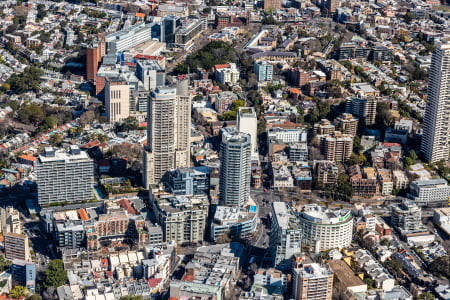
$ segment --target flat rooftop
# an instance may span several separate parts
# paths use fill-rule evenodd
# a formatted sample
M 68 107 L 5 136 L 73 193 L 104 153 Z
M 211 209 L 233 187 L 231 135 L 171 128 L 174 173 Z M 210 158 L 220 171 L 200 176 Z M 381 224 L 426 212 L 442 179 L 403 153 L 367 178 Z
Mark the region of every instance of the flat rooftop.
M 328 263 L 330 267 L 340 282 L 347 288 L 357 286 L 365 285 L 365 284 L 360 278 L 355 275 L 354 274 L 351 268 L 342 260 L 329 260 Z

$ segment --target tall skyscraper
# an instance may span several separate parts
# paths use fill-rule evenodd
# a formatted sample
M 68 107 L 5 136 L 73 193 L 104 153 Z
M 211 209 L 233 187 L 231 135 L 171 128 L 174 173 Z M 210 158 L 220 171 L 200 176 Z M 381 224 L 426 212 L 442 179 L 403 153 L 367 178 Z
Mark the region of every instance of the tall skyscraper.
M 60 203 L 69 202 L 67 203 L 79 202 L 93 199 L 94 177 L 94 166 L 93 162 L 86 153 L 81 151 L 78 147 L 73 145 L 68 153 L 64 150 L 56 151 L 50 147 L 46 147 L 44 155 L 39 156 L 37 168 L 38 201 L 39 205 L 49 205 L 53 203 Z
M 258 158 L 257 130 L 257 117 L 254 108 L 250 107 L 240 107 L 237 116 L 237 128 L 238 132 L 250 134 L 251 138 L 252 156 Z
M 144 152 L 143 184 L 147 188 L 152 184 L 158 183 L 167 172 L 175 168 L 184 167 L 189 167 L 190 163 L 190 131 L 191 109 L 191 96 L 188 89 L 189 84 L 188 80 L 180 81 L 176 86 L 166 87 L 160 87 L 150 94 L 148 104 L 147 131 L 147 146 Z
M 448 160 L 449 157 L 450 129 L 450 42 L 437 44 L 435 51 L 433 53 L 429 75 L 428 88 L 427 103 L 425 111 L 422 137 L 421 150 L 424 154 L 426 160 L 430 162 L 435 162 L 443 159 Z
M 122 121 L 129 117 L 130 107 L 130 87 L 125 80 L 117 78 L 110 78 L 106 80 L 105 95 L 105 101 L 106 115 L 110 123 L 113 123 Z
M 86 49 L 86 79 L 89 80 L 96 80 L 96 77 L 99 63 L 100 63 L 105 53 L 105 44 L 103 43 L 96 43 Z
M 250 194 L 251 160 L 251 135 L 244 133 L 239 133 L 232 129 L 230 130 L 222 130 L 222 139 L 220 149 L 220 169 L 219 192 L 219 205 L 237 206 L 241 207 L 248 201 Z

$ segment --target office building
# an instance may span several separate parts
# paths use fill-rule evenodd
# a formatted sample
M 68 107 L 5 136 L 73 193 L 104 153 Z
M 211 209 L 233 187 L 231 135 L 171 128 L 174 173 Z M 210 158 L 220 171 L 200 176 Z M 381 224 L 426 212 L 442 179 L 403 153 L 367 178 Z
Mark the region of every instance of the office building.
M 281 9 L 282 7 L 282 1 L 280 0 L 264 0 L 264 10 L 270 10 L 270 9 L 274 10 Z
M 162 18 L 161 23 L 161 42 L 163 42 L 170 46 L 171 45 L 175 42 L 175 33 L 177 28 L 180 24 L 180 21 L 178 17 L 173 16 L 169 15 Z
M 0 212 L 1 228 L 2 233 L 8 233 L 12 232 L 14 233 L 21 234 L 22 232 L 22 228 L 20 220 L 20 216 L 19 211 L 15 209 L 11 206 L 7 206 L 6 208 L 0 208 Z
M 237 131 L 241 133 L 245 133 L 250 135 L 251 137 L 252 158 L 258 158 L 258 154 L 257 131 L 257 117 L 254 108 L 250 107 L 240 107 L 237 116 Z
M 184 196 L 180 195 L 176 196 L 172 195 L 152 195 L 152 208 L 156 218 L 161 226 L 163 233 L 164 241 L 174 241 L 179 244 L 188 243 L 195 243 L 203 241 L 208 216 L 209 206 L 208 196 Z
M 198 38 L 203 31 L 204 25 L 205 20 L 201 19 L 186 19 L 182 24 L 182 26 L 176 31 L 175 35 L 175 39 L 174 46 L 175 46 L 184 50 L 187 50 L 192 48 L 195 39 Z
M 274 265 L 277 269 L 284 270 L 290 270 L 292 258 L 294 254 L 301 253 L 301 227 L 294 212 L 288 204 L 284 202 L 272 202 L 272 218 L 270 236 L 270 246 L 269 248 L 273 259 Z
M 77 250 L 85 247 L 86 243 L 85 237 L 85 230 L 81 221 L 67 221 L 63 223 L 55 223 L 53 229 L 54 227 L 54 232 L 55 242 L 57 250 L 62 252 L 65 250 L 70 249 Z
M 20 260 L 29 261 L 30 259 L 29 238 L 25 235 L 13 233 L 8 233 L 4 235 L 4 239 L 5 259 L 12 261 L 16 259 Z
M 320 151 L 322 155 L 324 155 L 326 160 L 344 162 L 351 158 L 350 157 L 353 151 L 353 136 L 348 134 L 343 134 L 339 131 L 336 131 L 331 134 L 327 135 L 319 135 L 318 137 L 320 141 Z
M 305 245 L 316 248 L 315 250 L 325 251 L 330 249 L 347 247 L 351 244 L 353 229 L 353 216 L 351 210 L 341 209 L 332 210 L 315 204 L 309 204 L 304 206 L 300 214 L 299 218 L 302 230 L 302 241 Z
M 354 117 L 353 116 L 352 114 L 344 113 L 335 119 L 336 130 L 340 131 L 345 134 L 356 136 L 356 135 L 358 128 L 358 119 Z
M 376 112 L 377 103 L 376 99 L 372 98 L 365 98 L 351 97 L 346 100 L 346 113 L 350 113 L 359 118 L 361 124 L 366 125 L 371 125 L 375 124 Z
M 225 205 L 242 207 L 249 200 L 250 194 L 251 164 L 251 135 L 244 133 L 239 133 L 232 129 L 228 131 L 223 129 L 222 133 L 222 139 L 220 147 L 220 167 L 219 200 L 220 205 Z
M 120 31 L 107 35 L 105 39 L 107 46 L 107 54 L 114 54 L 123 52 L 123 51 L 131 48 L 148 41 L 152 39 L 152 27 L 154 24 L 150 23 L 146 24 L 141 22 Z
M 301 268 L 295 268 L 293 271 L 293 299 L 298 300 L 332 300 L 333 282 L 333 273 L 327 266 L 323 266 L 316 263 L 312 263 L 310 264 L 306 264 Z
M 449 203 L 450 191 L 450 187 L 445 179 L 441 178 L 440 179 L 436 179 L 413 181 L 410 185 L 410 190 L 408 194 L 408 197 L 413 200 L 418 206 L 425 207 L 447 207 Z
M 450 141 L 450 127 L 450 43 L 438 43 L 435 50 L 432 55 L 432 60 L 429 74 L 428 85 L 427 105 L 425 110 L 421 148 L 427 161 L 432 162 L 449 159 Z
M 162 68 L 158 63 L 157 60 L 147 60 L 139 59 L 136 64 L 136 75 L 142 82 L 146 91 L 153 90 L 157 88 L 165 85 L 165 72 Z
M 238 82 L 240 77 L 240 73 L 235 63 L 231 63 L 227 64 L 215 65 L 214 69 L 215 71 L 215 77 L 216 81 L 222 84 L 227 84 L 232 85 Z
M 73 145 L 68 153 L 64 150 L 55 150 L 50 147 L 46 147 L 44 154 L 39 156 L 37 167 L 38 205 L 48 205 L 58 203 L 70 203 L 86 201 L 93 199 L 94 178 L 94 165 L 92 159 L 90 159 L 86 152 L 82 152 L 78 147 Z
M 209 168 L 205 166 L 200 167 L 186 168 L 179 168 L 168 172 L 167 177 L 165 181 L 166 185 L 171 193 L 175 195 L 183 195 L 187 196 L 198 195 L 209 195 L 210 183 L 210 172 Z
M 391 217 L 391 222 L 392 226 L 396 229 L 402 234 L 412 233 L 420 231 L 420 232 L 424 231 L 423 226 L 424 228 L 421 218 L 421 208 L 419 207 L 410 200 L 404 200 L 400 203 L 392 206 Z
M 144 152 L 144 162 L 143 179 L 144 187 L 148 188 L 150 184 L 155 184 L 159 182 L 167 172 L 176 168 L 189 167 L 190 163 L 190 152 L 191 96 L 188 89 L 188 80 L 184 80 L 174 86 L 158 88 L 150 94 L 148 103 L 147 134 L 147 146 Z
M 270 81 L 272 80 L 273 72 L 273 65 L 270 63 L 265 61 L 261 61 L 259 62 L 255 62 L 254 65 L 254 71 L 256 75 L 259 82 L 266 81 Z
M 105 55 L 105 44 L 103 43 L 97 43 L 90 46 L 86 49 L 86 79 L 89 80 L 96 80 L 98 68 L 103 56 Z
M 36 264 L 33 262 L 24 261 L 24 260 L 15 259 L 12 263 L 10 268 L 13 282 L 13 285 L 20 285 L 26 287 L 29 291 L 35 292 L 36 282 Z
M 106 115 L 110 123 L 120 122 L 124 120 L 129 117 L 130 109 L 130 87 L 125 80 L 117 78 L 109 78 L 106 80 L 105 93 L 105 103 Z

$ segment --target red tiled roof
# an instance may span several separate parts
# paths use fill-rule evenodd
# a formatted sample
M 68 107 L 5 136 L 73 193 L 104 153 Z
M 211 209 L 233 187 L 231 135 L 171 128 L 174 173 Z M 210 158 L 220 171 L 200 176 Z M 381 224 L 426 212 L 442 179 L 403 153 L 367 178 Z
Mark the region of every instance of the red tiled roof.
M 162 278 L 150 278 L 148 281 L 149 287 L 152 288 L 156 287 L 162 280 Z
M 81 220 L 84 221 L 90 220 L 89 219 L 89 217 L 85 209 L 83 208 L 82 208 L 78 210 L 79 215 Z
M 229 68 L 231 66 L 228 64 L 218 64 L 214 66 L 216 70 L 219 69 L 225 68 Z
M 138 214 L 134 208 L 131 205 L 128 199 L 124 198 L 119 200 L 119 203 L 122 208 L 126 209 L 128 213 L 133 214 Z
M 101 261 L 101 266 L 104 267 L 108 267 L 109 263 L 108 264 L 108 259 L 106 258 L 102 258 Z

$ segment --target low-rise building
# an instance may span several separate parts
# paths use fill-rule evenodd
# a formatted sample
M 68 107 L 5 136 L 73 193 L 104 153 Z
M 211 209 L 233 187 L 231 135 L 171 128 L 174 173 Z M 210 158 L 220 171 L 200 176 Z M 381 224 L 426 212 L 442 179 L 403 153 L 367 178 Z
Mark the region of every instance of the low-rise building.
M 449 203 L 450 191 L 450 187 L 445 179 L 442 178 L 438 179 L 433 179 L 427 180 L 413 181 L 410 185 L 410 190 L 407 196 L 414 201 L 418 205 L 422 207 L 447 207 Z

